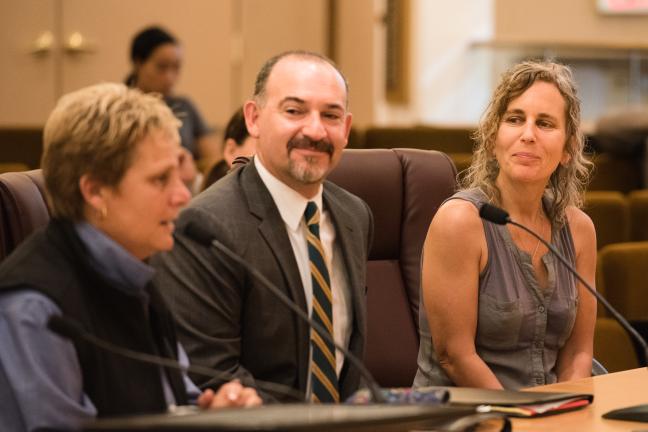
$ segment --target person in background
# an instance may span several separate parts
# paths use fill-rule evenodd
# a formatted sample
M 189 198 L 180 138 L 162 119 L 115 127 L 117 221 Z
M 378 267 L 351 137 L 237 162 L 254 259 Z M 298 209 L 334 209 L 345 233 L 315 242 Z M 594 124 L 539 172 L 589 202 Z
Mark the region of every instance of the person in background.
M 584 139 L 580 129 L 580 106 L 571 72 L 567 67 L 552 62 L 525 62 L 515 66 L 503 75 L 476 132 L 477 146 L 462 190 L 446 201 L 433 218 L 424 245 L 422 264 L 422 306 L 420 314 L 421 343 L 414 386 L 443 385 L 513 389 L 589 377 L 592 367 L 593 334 L 596 315 L 596 300 L 535 237 L 512 225 L 499 225 L 480 219 L 479 210 L 485 202 L 504 208 L 515 221 L 528 227 L 555 246 L 590 284 L 594 285 L 596 254 L 596 236 L 592 221 L 580 208 L 590 164 L 583 156 Z
M 64 430 L 80 428 L 83 422 L 98 417 L 159 412 L 193 401 L 203 408 L 256 405 L 261 402 L 255 391 L 235 381 L 225 384 L 216 392 L 211 390 L 201 393 L 184 372 L 127 359 L 82 341 L 69 340 L 50 331 L 47 326 L 49 318 L 59 315 L 78 323 L 94 335 L 125 348 L 188 363 L 184 349 L 177 341 L 172 316 L 152 281 L 154 270 L 146 263 L 151 254 L 173 248 L 174 222 L 180 210 L 189 200 L 190 194 L 180 178 L 178 120 L 160 98 L 119 84 L 106 83 L 85 88 L 64 96 L 50 115 L 44 130 L 44 154 L 41 162 L 52 219 L 47 226 L 23 242 L 0 266 L 0 400 L 3 404 L 0 414 L 1 430 Z
M 256 138 L 252 137 L 248 132 L 243 111 L 243 107 L 240 107 L 231 117 L 225 129 L 223 144 L 223 158 L 231 168 L 234 160 L 238 157 L 252 157 L 256 151 Z
M 223 159 L 211 167 L 203 183 L 202 190 L 206 189 L 212 184 L 227 174 L 233 166 L 233 162 L 238 158 L 245 158 L 246 161 L 256 152 L 256 139 L 250 136 L 245 123 L 245 119 L 242 106 L 231 117 L 225 129 L 223 140 Z
M 132 41 L 130 52 L 130 58 L 132 65 L 132 70 L 124 82 L 130 87 L 137 88 L 146 93 L 153 92 L 163 95 L 164 100 L 182 122 L 180 129 L 181 144 L 186 150 L 181 168 L 184 181 L 193 189 L 193 185 L 201 180 L 194 160 L 202 160 L 202 165 L 207 166 L 219 158 L 220 147 L 214 135 L 203 119 L 196 107 L 188 98 L 172 94 L 179 77 L 182 64 L 182 48 L 176 38 L 164 29 L 155 26 L 144 29 L 135 35 Z
M 158 270 L 156 279 L 178 322 L 178 333 L 192 361 L 231 372 L 254 388 L 260 380 L 286 385 L 303 394 L 303 400 L 334 403 L 348 398 L 360 385 L 360 371 L 328 342 L 295 315 L 245 267 L 238 265 L 203 242 L 190 239 L 189 224 L 197 224 L 210 236 L 218 240 L 262 274 L 306 313 L 326 327 L 329 335 L 356 356 L 361 357 L 364 349 L 366 318 L 365 296 L 366 262 L 373 235 L 373 219 L 370 209 L 364 201 L 325 179 L 338 163 L 348 140 L 352 117 L 348 109 L 348 86 L 341 72 L 329 59 L 317 53 L 294 51 L 277 55 L 267 61 L 258 73 L 253 97 L 243 105 L 247 129 L 257 141 L 256 154 L 252 161 L 228 175 L 197 196 L 181 214 L 178 223 L 178 248 L 156 257 L 154 264 Z M 259 390 L 265 401 L 288 401 L 286 394 Z M 209 386 L 220 383 L 218 378 L 210 380 L 200 377 L 202 385 Z

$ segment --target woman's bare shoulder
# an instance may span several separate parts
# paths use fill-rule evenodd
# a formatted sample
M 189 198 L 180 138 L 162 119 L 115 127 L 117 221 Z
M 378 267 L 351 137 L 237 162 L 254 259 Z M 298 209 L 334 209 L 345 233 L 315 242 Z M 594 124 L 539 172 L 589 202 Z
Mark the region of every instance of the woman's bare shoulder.
M 585 212 L 578 208 L 573 206 L 571 206 L 566 209 L 567 222 L 568 221 L 572 237 L 574 241 L 577 252 L 585 250 L 596 250 L 596 233 L 594 224 L 590 217 Z
M 444 203 L 437 212 L 432 222 L 430 229 L 437 232 L 441 232 L 452 237 L 469 237 L 482 230 L 482 222 L 477 207 L 472 203 L 468 201 L 460 199 L 453 199 Z
M 566 212 L 567 220 L 573 233 L 578 233 L 584 235 L 595 235 L 595 228 L 593 222 L 589 216 L 582 210 L 574 206 L 570 206 L 565 210 Z

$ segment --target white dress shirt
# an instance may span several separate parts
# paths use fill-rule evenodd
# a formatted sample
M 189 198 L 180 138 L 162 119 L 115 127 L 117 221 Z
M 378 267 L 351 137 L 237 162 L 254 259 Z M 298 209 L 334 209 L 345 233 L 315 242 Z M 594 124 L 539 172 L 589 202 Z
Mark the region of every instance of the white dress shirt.
M 351 297 L 346 269 L 339 244 L 335 243 L 336 233 L 329 212 L 323 207 L 322 196 L 323 187 L 321 185 L 317 194 L 312 199 L 307 199 L 272 175 L 263 165 L 258 156 L 254 160 L 255 166 L 263 182 L 268 189 L 284 222 L 298 266 L 305 294 L 307 309 L 310 315 L 312 307 L 312 285 L 306 235 L 308 229 L 304 217 L 304 213 L 308 202 L 313 201 L 317 204 L 320 214 L 320 239 L 324 248 L 326 264 L 329 271 L 333 301 L 332 306 L 334 339 L 339 345 L 347 347 L 350 339 L 352 318 Z M 344 361 L 344 355 L 336 349 L 336 371 L 339 377 Z M 310 392 L 310 372 L 308 388 Z

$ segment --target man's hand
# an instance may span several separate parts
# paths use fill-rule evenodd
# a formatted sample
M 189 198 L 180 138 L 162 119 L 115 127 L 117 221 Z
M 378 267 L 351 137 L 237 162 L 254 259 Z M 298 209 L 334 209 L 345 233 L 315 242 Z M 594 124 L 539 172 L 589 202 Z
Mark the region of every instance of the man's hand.
M 262 401 L 255 389 L 243 386 L 237 379 L 230 382 L 221 386 L 215 394 L 213 390 L 208 389 L 201 394 L 198 399 L 198 407 L 205 409 L 211 409 L 227 407 L 250 407 L 262 405 Z

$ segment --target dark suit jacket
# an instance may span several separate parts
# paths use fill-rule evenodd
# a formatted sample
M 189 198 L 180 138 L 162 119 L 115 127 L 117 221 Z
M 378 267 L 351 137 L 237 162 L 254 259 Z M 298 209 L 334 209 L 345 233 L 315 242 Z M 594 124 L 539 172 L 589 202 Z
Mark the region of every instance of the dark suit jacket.
M 179 235 L 173 251 L 158 255 L 153 262 L 158 269 L 156 282 L 177 319 L 179 336 L 193 363 L 227 371 L 240 378 L 245 385 L 256 386 L 254 379 L 281 383 L 305 393 L 309 360 L 309 327 L 245 270 L 216 250 L 193 241 L 181 234 L 188 221 L 195 221 L 264 275 L 306 312 L 305 295 L 296 261 L 283 221 L 271 196 L 252 162 L 221 180 L 195 198 L 181 214 L 178 224 Z M 363 357 L 366 320 L 365 293 L 366 264 L 373 233 L 373 219 L 368 206 L 359 198 L 329 182 L 324 182 L 323 202 L 332 217 L 336 232 L 336 239 L 343 253 L 351 291 L 353 317 L 349 349 L 356 356 Z M 344 399 L 357 390 L 360 380 L 359 371 L 346 359 L 340 377 L 340 394 Z M 265 400 L 290 400 L 286 395 L 256 387 Z M 218 387 L 224 379 L 191 376 L 204 387 Z

